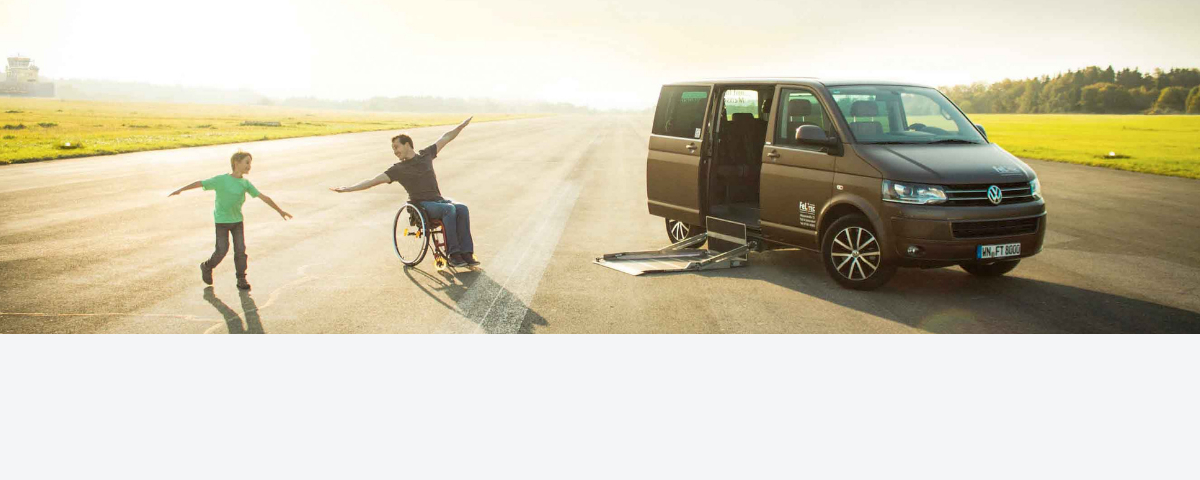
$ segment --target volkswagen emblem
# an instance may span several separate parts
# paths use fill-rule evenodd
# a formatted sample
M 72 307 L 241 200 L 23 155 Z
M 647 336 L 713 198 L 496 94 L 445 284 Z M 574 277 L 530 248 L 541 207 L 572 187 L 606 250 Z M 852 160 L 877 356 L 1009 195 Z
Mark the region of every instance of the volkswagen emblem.
M 995 185 L 991 185 L 987 190 L 987 195 L 988 199 L 992 204 L 997 205 L 1001 203 L 1003 198 L 1001 189 Z

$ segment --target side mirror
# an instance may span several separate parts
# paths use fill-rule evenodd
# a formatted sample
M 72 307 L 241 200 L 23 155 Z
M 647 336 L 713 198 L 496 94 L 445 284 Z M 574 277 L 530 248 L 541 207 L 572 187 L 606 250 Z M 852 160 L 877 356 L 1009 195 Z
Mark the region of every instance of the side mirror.
M 815 125 L 802 125 L 797 130 L 797 141 L 799 144 L 820 146 L 832 148 L 841 144 L 837 138 L 827 137 L 823 129 Z
M 975 128 L 982 134 L 986 142 L 988 140 L 986 131 L 982 125 L 976 124 L 975 123 Z

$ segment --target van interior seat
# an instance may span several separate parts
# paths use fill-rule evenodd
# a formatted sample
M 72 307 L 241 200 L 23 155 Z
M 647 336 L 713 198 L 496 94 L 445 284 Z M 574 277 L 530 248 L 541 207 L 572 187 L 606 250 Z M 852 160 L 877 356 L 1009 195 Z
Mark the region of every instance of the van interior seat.
M 799 127 L 805 125 L 816 125 L 824 129 L 824 125 L 820 125 L 814 122 L 809 121 L 808 117 L 812 115 L 812 103 L 804 99 L 789 99 L 787 107 L 787 116 L 786 123 L 782 130 L 783 132 L 794 131 L 795 139 L 799 139 Z
M 872 101 L 856 101 L 851 104 L 850 115 L 854 120 L 849 125 L 851 130 L 855 135 L 874 136 L 883 135 L 883 130 L 882 123 L 877 121 L 857 121 L 857 117 L 879 117 L 878 104 Z

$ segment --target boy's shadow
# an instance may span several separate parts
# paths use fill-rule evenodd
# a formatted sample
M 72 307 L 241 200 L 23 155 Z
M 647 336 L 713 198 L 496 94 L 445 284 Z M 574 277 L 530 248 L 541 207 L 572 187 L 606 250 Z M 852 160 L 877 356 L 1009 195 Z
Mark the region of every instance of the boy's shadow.
M 239 290 L 242 310 L 246 317 L 244 325 L 242 318 L 215 295 L 213 286 L 204 288 L 203 298 L 215 308 L 223 317 L 227 325 L 229 333 L 234 334 L 246 333 L 257 334 L 265 333 L 262 325 L 257 306 L 247 290 Z

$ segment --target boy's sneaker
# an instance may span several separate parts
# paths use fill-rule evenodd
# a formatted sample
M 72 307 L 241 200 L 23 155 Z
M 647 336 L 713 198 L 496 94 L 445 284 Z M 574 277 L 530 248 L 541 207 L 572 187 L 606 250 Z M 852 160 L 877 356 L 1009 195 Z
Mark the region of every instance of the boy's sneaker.
M 470 252 L 462 254 L 462 257 L 466 263 L 470 266 L 476 266 L 481 264 L 476 257 Z
M 213 284 L 212 273 L 212 269 L 206 267 L 206 262 L 202 262 L 200 265 L 202 276 L 202 281 L 206 284 L 211 286 Z
M 243 290 L 249 290 L 251 289 L 251 285 L 243 278 L 244 279 L 238 279 L 237 288 Z
M 450 255 L 448 260 L 448 264 L 453 267 L 460 268 L 465 267 L 468 265 L 466 261 L 464 261 L 461 254 L 456 253 Z

